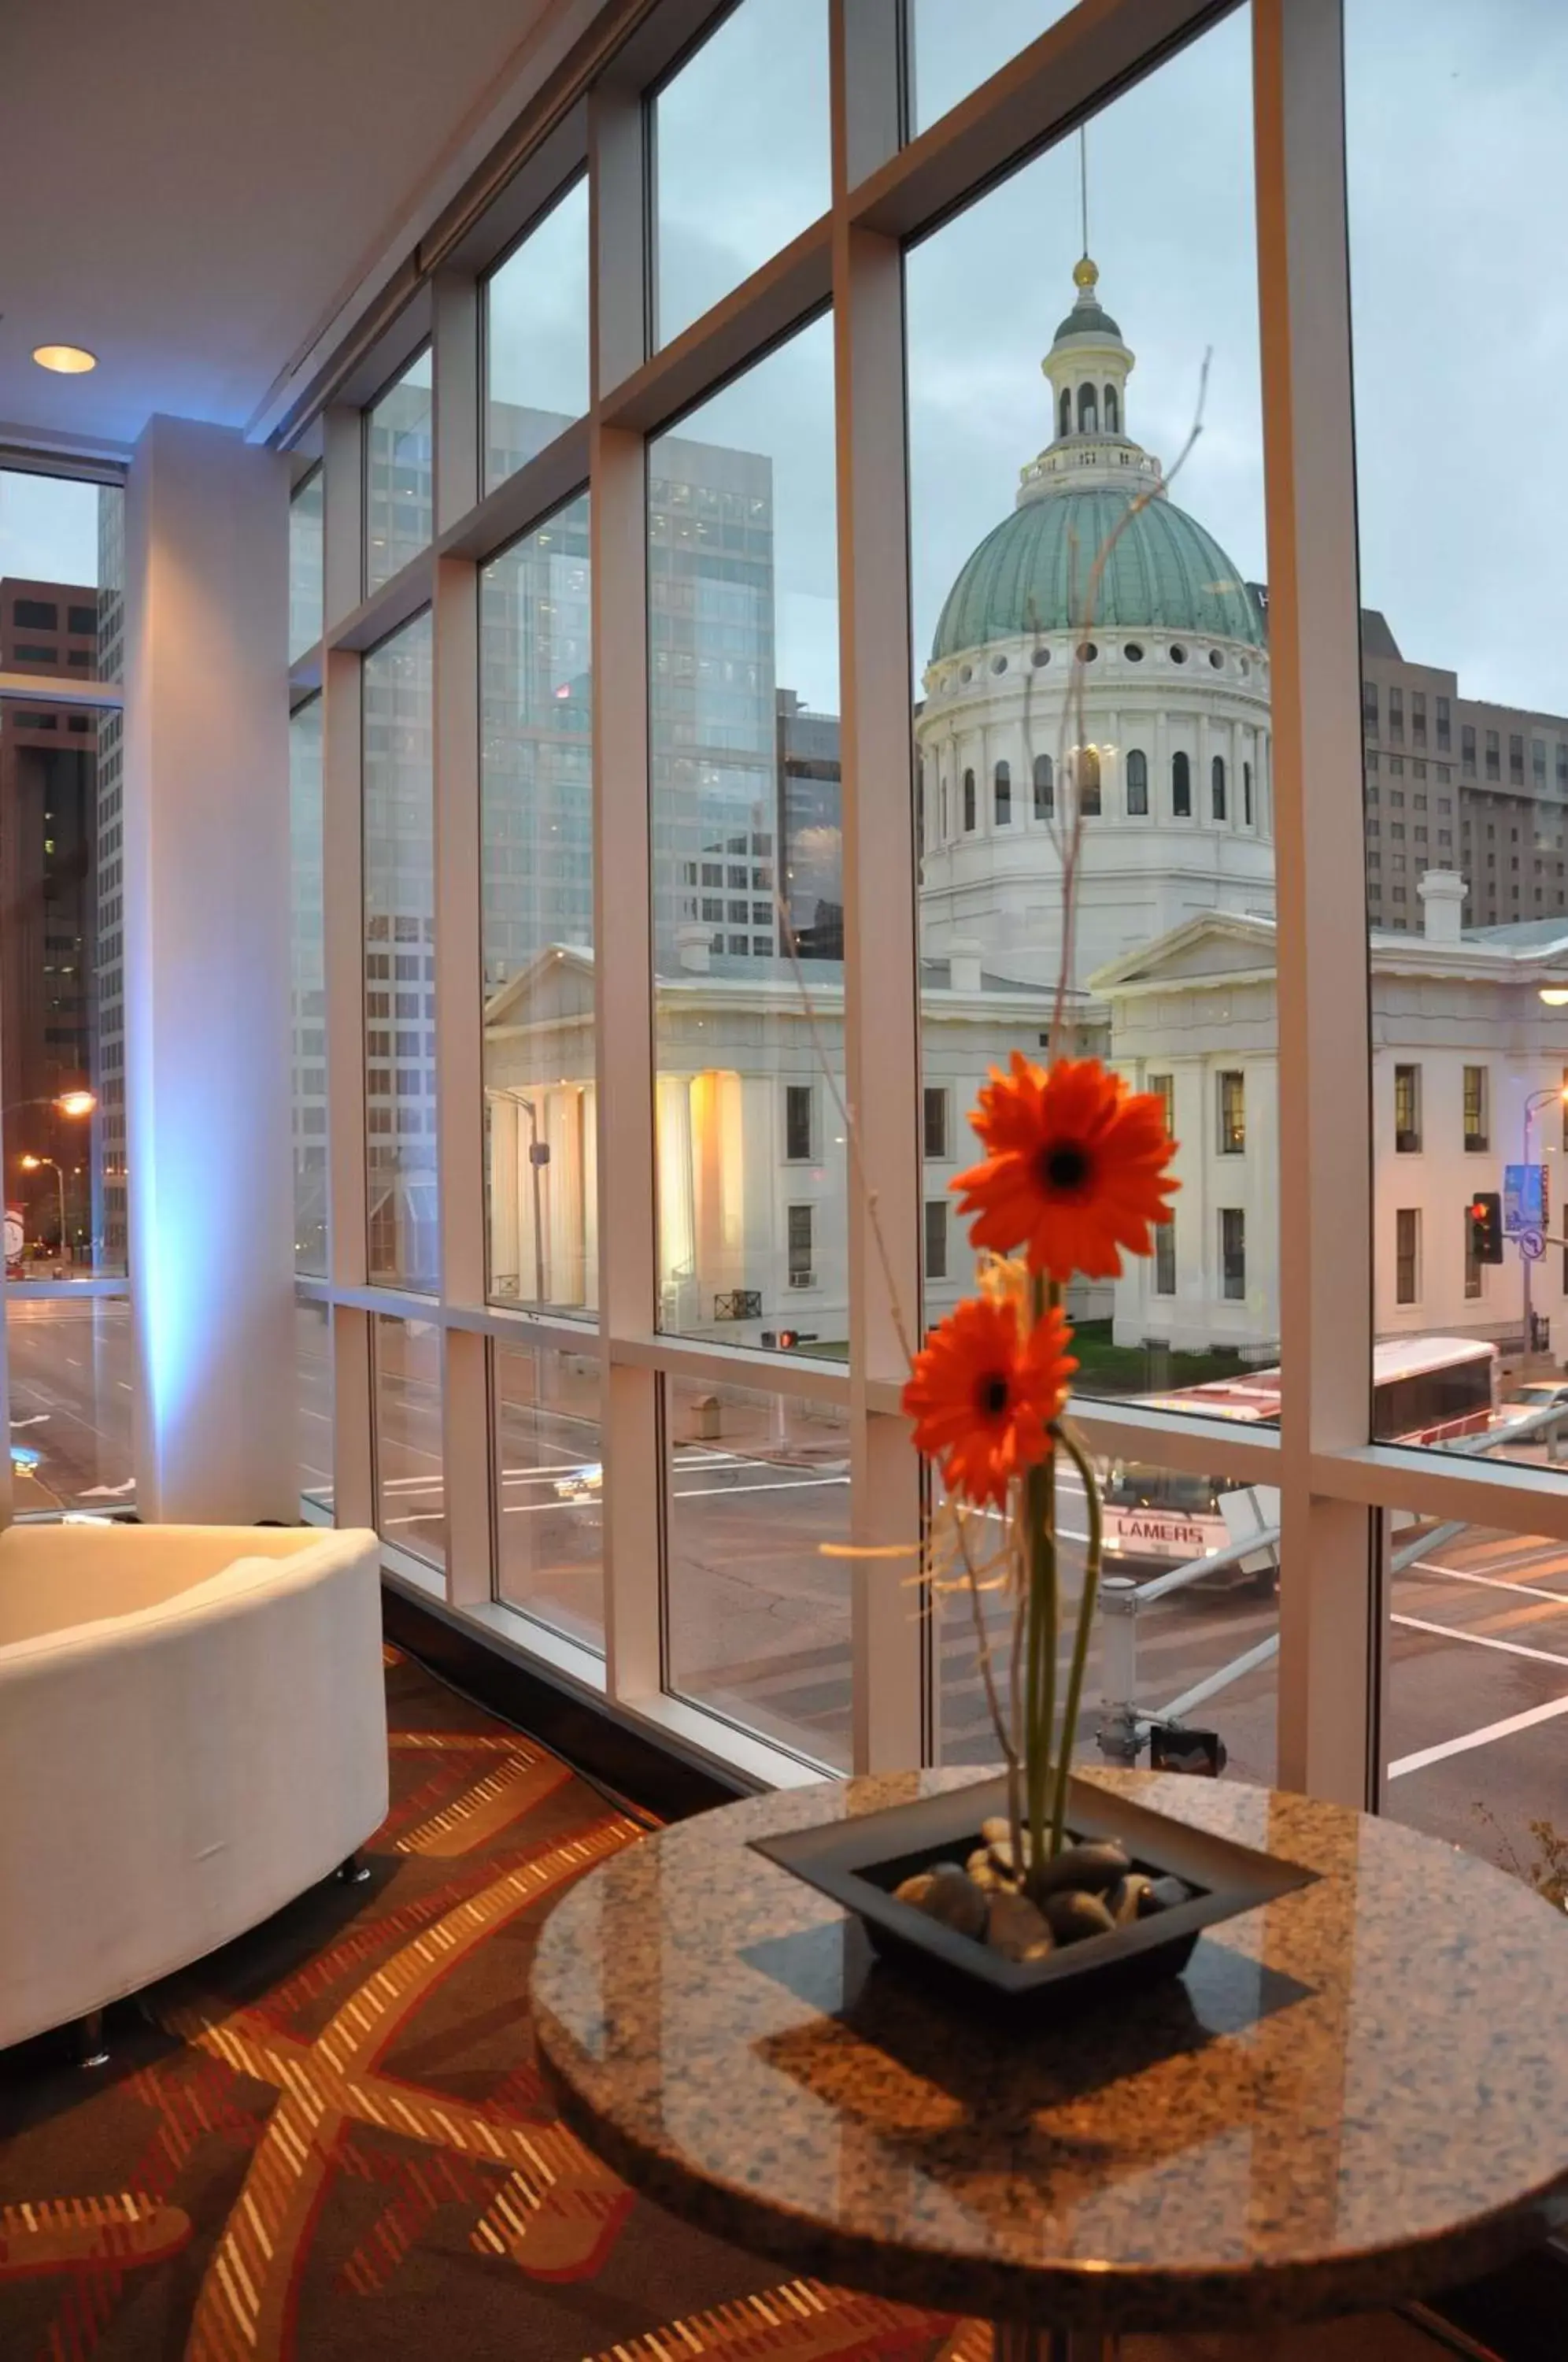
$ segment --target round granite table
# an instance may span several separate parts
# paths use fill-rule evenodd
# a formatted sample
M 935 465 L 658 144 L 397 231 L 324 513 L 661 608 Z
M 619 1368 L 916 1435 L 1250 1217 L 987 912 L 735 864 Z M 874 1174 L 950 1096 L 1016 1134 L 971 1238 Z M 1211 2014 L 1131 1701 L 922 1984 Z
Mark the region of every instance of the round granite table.
M 1393 2301 L 1489 2269 L 1568 2220 L 1568 1926 L 1546 1904 L 1489 1865 L 1383 1820 L 1242 1784 L 1111 1771 L 1092 1776 L 1185 1820 L 1315 1870 L 1317 1881 L 1203 1935 L 1182 1978 L 1141 1997 L 1051 2023 L 1008 2024 L 979 2004 L 971 2016 L 872 1957 L 858 1922 L 747 1846 L 751 1838 L 863 1813 L 986 1775 L 958 1771 L 854 1780 L 749 1800 L 671 1827 L 599 1868 L 562 1901 L 543 1929 L 532 1977 L 536 2036 L 566 2118 L 613 2169 L 679 2216 L 809 2273 L 938 2311 L 990 2317 L 1002 2352 L 1098 2353 L 1105 2333 L 1176 2326 L 1241 2331 Z

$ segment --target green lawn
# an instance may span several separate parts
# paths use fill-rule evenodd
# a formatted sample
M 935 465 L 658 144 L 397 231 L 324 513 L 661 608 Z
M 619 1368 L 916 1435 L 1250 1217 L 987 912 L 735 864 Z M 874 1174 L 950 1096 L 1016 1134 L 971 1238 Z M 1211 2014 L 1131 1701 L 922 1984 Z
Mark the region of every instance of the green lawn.
M 1243 1374 L 1250 1366 L 1235 1352 L 1224 1348 L 1203 1352 L 1152 1353 L 1141 1346 L 1118 1346 L 1112 1342 L 1110 1320 L 1085 1322 L 1075 1330 L 1075 1351 L 1081 1364 L 1077 1383 L 1088 1393 L 1112 1394 L 1163 1392 Z M 845 1361 L 847 1357 L 847 1342 L 823 1339 L 801 1347 L 801 1355 L 823 1360 Z

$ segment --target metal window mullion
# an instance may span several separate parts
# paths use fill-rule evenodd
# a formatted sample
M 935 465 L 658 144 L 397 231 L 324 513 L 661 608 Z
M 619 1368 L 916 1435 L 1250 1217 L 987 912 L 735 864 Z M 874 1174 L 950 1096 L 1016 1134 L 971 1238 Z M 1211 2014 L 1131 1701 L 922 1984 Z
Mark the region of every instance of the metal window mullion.
M 1253 0 L 1256 179 L 1275 788 L 1280 1171 L 1283 1529 L 1277 1771 L 1281 1784 L 1360 1806 L 1375 1797 L 1379 1721 L 1374 1636 L 1381 1610 L 1376 1519 L 1364 1506 L 1314 1490 L 1313 1455 L 1365 1445 L 1371 1424 L 1372 1284 L 1369 1000 L 1362 796 L 1358 576 L 1344 151 L 1342 23 L 1338 0 Z
M 647 348 L 646 119 L 639 91 L 609 79 L 595 90 L 590 107 L 591 366 L 593 398 L 590 424 L 592 703 L 592 836 L 595 966 L 595 1077 L 603 1495 L 602 1529 L 607 1696 L 617 1702 L 657 1696 L 662 1682 L 663 1483 L 657 1372 L 613 1360 L 609 1342 L 618 1334 L 645 1335 L 654 1328 L 657 1294 L 651 932 L 646 452 L 640 433 L 602 424 L 600 390 L 633 370 Z
M 845 1087 L 852 1116 L 847 1196 L 852 1464 L 851 1535 L 863 1547 L 914 1543 L 920 1532 L 920 1471 L 901 1414 L 873 1407 L 867 1386 L 906 1374 L 893 1294 L 908 1325 L 919 1319 L 918 1002 L 910 701 L 911 657 L 902 253 L 897 239 L 853 226 L 843 199 L 852 171 L 864 172 L 877 150 L 891 151 L 898 139 L 899 12 L 878 1 L 834 0 L 832 16 L 834 202 L 833 242 L 845 977 Z M 916 1765 L 927 1752 L 926 1628 L 905 1581 L 910 1562 L 872 1559 L 852 1562 L 853 1762 L 860 1772 Z

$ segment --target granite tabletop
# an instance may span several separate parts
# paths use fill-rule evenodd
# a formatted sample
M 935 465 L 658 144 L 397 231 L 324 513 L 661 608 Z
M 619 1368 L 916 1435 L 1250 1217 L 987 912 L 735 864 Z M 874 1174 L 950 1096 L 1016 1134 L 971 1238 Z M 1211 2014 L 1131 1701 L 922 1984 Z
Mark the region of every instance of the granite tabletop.
M 1112 1771 L 1089 1775 L 1192 1823 L 1317 1871 L 1315 1882 L 1203 1935 L 1183 1976 L 1153 1992 L 1071 2017 L 1012 2025 L 979 2004 L 968 2014 L 872 1958 L 858 1922 L 748 1847 L 750 1838 L 862 1813 L 986 1775 L 955 1771 L 859 1779 L 756 1798 L 673 1827 L 597 1869 L 560 1903 L 542 1931 L 532 1976 L 536 2037 L 567 2119 L 619 2174 L 684 2218 L 795 2268 L 913 2303 L 1008 2321 L 1128 2328 L 1253 2326 L 1392 2301 L 1488 2269 L 1568 2220 L 1568 1927 L 1551 1907 L 1490 1865 L 1386 1821 L 1244 1784 Z

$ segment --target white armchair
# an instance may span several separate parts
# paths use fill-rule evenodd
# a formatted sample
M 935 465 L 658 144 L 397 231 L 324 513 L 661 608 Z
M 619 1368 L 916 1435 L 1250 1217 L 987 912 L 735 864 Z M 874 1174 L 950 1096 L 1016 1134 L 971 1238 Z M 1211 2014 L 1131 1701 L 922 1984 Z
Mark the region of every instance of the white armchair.
M 289 1529 L 61 1526 L 13 1527 L 0 1537 L 0 2047 L 86 2015 L 209 1952 L 260 1921 L 341 1864 L 376 1829 L 387 1812 L 388 1772 L 377 1541 L 369 1532 Z

